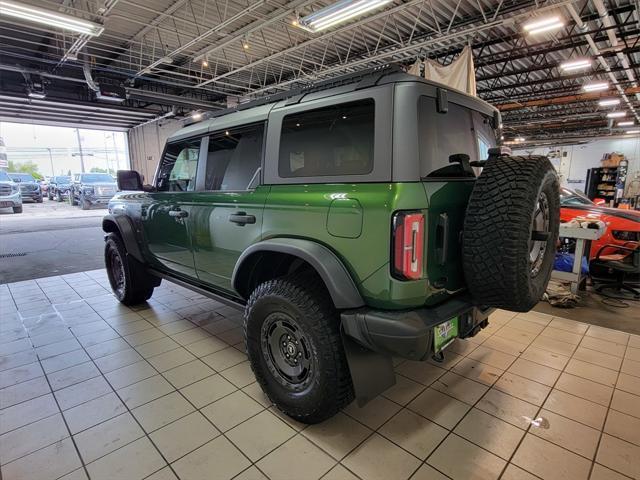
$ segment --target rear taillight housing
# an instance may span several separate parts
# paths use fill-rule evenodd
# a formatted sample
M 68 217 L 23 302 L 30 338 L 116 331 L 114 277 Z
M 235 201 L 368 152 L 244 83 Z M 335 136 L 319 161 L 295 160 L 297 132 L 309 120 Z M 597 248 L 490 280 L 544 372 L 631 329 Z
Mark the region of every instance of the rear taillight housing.
M 418 212 L 398 212 L 393 215 L 392 252 L 392 275 L 396 278 L 403 280 L 416 280 L 424 277 L 424 250 L 425 228 L 425 218 L 423 214 Z

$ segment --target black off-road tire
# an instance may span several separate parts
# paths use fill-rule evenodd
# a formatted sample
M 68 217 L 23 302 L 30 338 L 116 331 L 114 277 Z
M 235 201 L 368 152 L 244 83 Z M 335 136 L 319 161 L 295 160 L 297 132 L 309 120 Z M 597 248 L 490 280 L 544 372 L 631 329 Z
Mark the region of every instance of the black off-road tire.
M 77 202 L 75 198 L 73 193 L 70 190 L 69 195 L 69 202 L 71 206 L 76 206 L 77 204 Z
M 82 210 L 87 210 L 91 209 L 91 205 L 84 197 L 84 195 L 81 195 L 80 198 L 80 205 Z
M 57 202 L 62 202 L 63 200 L 61 193 L 59 191 L 57 192 L 56 193 L 55 198 Z
M 13 207 L 13 213 L 15 214 L 19 214 L 23 212 L 23 205 L 17 207 Z
M 244 330 L 246 346 L 252 369 L 263 390 L 272 402 L 285 414 L 303 423 L 314 424 L 330 418 L 351 402 L 354 396 L 352 382 L 339 331 L 339 316 L 321 279 L 314 272 L 283 277 L 261 283 L 252 293 L 246 306 L 244 316 Z M 308 377 L 301 383 L 287 385 L 272 359 L 266 333 L 274 318 L 285 318 L 284 322 L 292 321 L 299 329 L 300 338 L 296 337 L 296 343 L 300 348 L 299 354 L 308 353 L 311 359 Z
M 554 168 L 546 156 L 518 157 L 503 156 L 491 159 L 487 162 L 472 191 L 465 216 L 463 236 L 463 265 L 466 282 L 474 301 L 478 304 L 519 312 L 529 311 L 541 298 L 547 287 L 553 266 L 558 236 L 559 216 L 559 181 Z M 540 218 L 547 218 L 544 229 L 539 230 Z M 546 201 L 547 216 L 540 215 Z
M 115 297 L 123 304 L 129 306 L 139 304 L 144 302 L 152 296 L 155 286 L 159 285 L 159 281 L 150 275 L 139 262 L 128 254 L 119 235 L 115 233 L 109 233 L 106 238 L 105 245 L 105 264 L 109 281 Z

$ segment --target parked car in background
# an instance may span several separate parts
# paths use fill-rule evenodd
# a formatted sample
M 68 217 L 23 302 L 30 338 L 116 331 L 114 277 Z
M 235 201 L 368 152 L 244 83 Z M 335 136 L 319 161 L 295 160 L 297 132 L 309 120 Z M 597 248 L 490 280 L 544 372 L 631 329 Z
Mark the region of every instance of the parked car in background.
M 39 203 L 43 203 L 43 194 L 39 183 L 30 173 L 17 173 L 9 172 L 8 174 L 14 182 L 18 183 L 23 201 L 28 200 Z
M 640 242 L 640 212 L 606 207 L 597 205 L 585 196 L 567 188 L 561 188 L 560 194 L 561 216 L 561 221 L 566 222 L 578 217 L 603 221 L 607 227 L 603 236 L 599 239 L 591 242 L 590 259 L 595 257 L 600 248 L 610 244 L 622 246 L 631 241 Z
M 55 200 L 61 203 L 68 195 L 69 190 L 71 182 L 71 176 L 55 176 L 50 179 L 49 183 L 49 187 L 47 193 L 49 200 Z
M 104 173 L 79 173 L 74 174 L 69 188 L 68 198 L 71 205 L 80 205 L 83 210 L 87 210 L 96 205 L 101 205 L 106 207 L 110 199 L 116 194 L 117 186 L 115 179 L 111 175 Z
M 0 170 L 0 208 L 12 208 L 14 213 L 22 213 L 23 209 L 22 204 L 21 192 L 19 187 L 6 172 Z

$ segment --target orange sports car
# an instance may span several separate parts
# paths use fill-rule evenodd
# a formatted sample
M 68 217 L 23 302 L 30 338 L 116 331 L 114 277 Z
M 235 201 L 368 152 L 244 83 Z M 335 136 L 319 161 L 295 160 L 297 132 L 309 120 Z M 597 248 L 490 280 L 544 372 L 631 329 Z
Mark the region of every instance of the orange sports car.
M 591 249 L 589 259 L 594 258 L 601 247 L 610 244 L 623 246 L 629 242 L 640 242 L 640 211 L 625 210 L 598 206 L 585 196 L 566 188 L 561 188 L 560 195 L 561 213 L 561 221 L 566 222 L 578 217 L 589 218 L 603 221 L 607 227 L 604 235 L 599 239 L 591 242 Z

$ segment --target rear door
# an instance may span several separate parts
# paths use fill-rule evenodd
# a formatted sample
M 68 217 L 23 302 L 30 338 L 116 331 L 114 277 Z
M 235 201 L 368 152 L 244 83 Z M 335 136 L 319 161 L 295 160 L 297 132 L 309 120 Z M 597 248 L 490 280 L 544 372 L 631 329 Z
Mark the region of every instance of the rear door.
M 260 184 L 260 175 L 263 152 L 265 123 L 259 123 L 238 128 L 218 131 L 211 134 L 208 139 L 204 172 L 204 191 L 200 192 L 191 210 L 192 239 L 197 273 L 200 280 L 232 293 L 231 278 L 237 259 L 246 248 L 261 239 L 263 211 L 269 188 Z
M 196 176 L 202 139 L 196 138 L 167 144 L 156 178 L 156 191 L 149 194 L 150 201 L 142 215 L 142 220 L 150 254 L 163 269 L 191 277 L 196 277 L 189 227 L 196 187 Z

